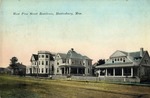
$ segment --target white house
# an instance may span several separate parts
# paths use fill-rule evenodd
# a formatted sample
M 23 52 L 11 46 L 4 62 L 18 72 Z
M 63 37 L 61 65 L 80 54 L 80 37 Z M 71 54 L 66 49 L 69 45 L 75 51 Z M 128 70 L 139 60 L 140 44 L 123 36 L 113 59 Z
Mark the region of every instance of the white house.
M 32 54 L 30 61 L 31 61 L 31 66 L 28 66 L 26 70 L 26 74 L 28 75 L 35 76 L 47 76 L 51 74 L 54 74 L 54 61 L 53 54 L 52 54 L 48 51 L 38 51 L 38 54 Z
M 92 71 L 91 73 L 92 69 L 92 59 L 91 59 L 86 56 L 84 56 L 78 53 L 72 48 L 73 49 L 69 50 L 67 54 L 63 53 L 57 53 L 55 57 L 55 69 L 54 67 L 55 71 L 54 74 L 69 75 L 67 74 L 71 75 L 69 74 L 74 75 L 91 75 Z
M 141 47 L 140 51 L 134 52 L 128 52 L 120 51 L 118 50 L 111 55 L 105 62 L 105 64 L 96 66 L 97 73 L 99 74 L 99 77 L 114 77 L 116 79 L 120 77 L 121 78 L 132 78 L 130 79 L 137 78 L 141 80 L 139 81 L 143 81 L 148 80 L 150 79 L 150 59 L 149 55 L 147 51 L 144 51 L 143 47 L 142 49 Z

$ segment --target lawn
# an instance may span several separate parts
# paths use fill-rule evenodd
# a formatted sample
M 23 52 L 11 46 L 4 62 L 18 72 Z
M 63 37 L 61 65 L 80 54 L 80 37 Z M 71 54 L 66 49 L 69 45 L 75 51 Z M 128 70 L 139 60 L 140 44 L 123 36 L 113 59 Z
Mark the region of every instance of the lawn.
M 140 86 L 125 85 L 113 84 L 101 82 L 94 83 L 94 82 L 73 81 L 61 80 L 40 79 L 34 78 L 21 77 L 11 76 L 4 76 L 0 75 L 0 98 L 150 98 L 150 87 Z

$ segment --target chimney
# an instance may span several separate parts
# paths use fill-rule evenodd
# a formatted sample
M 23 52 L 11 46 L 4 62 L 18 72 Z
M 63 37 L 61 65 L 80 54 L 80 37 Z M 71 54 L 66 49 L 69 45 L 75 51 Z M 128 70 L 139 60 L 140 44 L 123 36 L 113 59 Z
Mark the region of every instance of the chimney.
M 140 48 L 140 56 L 143 57 L 144 49 L 142 48 Z
M 74 48 L 71 48 L 72 51 L 74 51 Z

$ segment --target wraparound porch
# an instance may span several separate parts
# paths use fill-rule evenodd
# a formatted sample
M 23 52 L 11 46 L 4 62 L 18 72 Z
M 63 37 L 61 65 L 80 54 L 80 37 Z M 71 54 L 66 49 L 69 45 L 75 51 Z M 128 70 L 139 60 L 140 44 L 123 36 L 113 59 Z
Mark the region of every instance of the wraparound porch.
M 98 73 L 98 77 L 133 77 L 134 75 L 134 70 L 136 73 L 136 69 L 135 71 L 133 67 L 120 67 L 118 68 L 98 68 L 97 73 Z

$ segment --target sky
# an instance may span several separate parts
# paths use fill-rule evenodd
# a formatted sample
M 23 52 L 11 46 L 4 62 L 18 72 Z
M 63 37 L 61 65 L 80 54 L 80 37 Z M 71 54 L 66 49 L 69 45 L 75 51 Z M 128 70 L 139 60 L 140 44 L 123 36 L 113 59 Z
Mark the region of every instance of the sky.
M 99 59 L 108 59 L 111 54 L 118 50 L 126 51 L 128 52 L 139 51 L 141 47 L 150 52 L 150 44 L 149 46 L 150 38 L 150 0 L 85 0 L 48 0 L 1 0 L 0 3 L 0 67 L 6 67 L 10 64 L 10 60 L 13 56 L 17 57 L 19 61 L 28 66 L 30 65 L 30 59 L 32 54 L 36 54 L 38 51 L 43 50 L 49 51 L 53 53 L 67 53 L 72 47 L 77 52 L 83 55 L 85 55 L 93 59 L 93 64 Z M 38 13 L 48 13 L 50 14 L 41 15 Z M 37 15 L 32 15 L 29 13 L 34 13 Z M 56 13 L 61 13 L 63 14 L 56 15 Z

